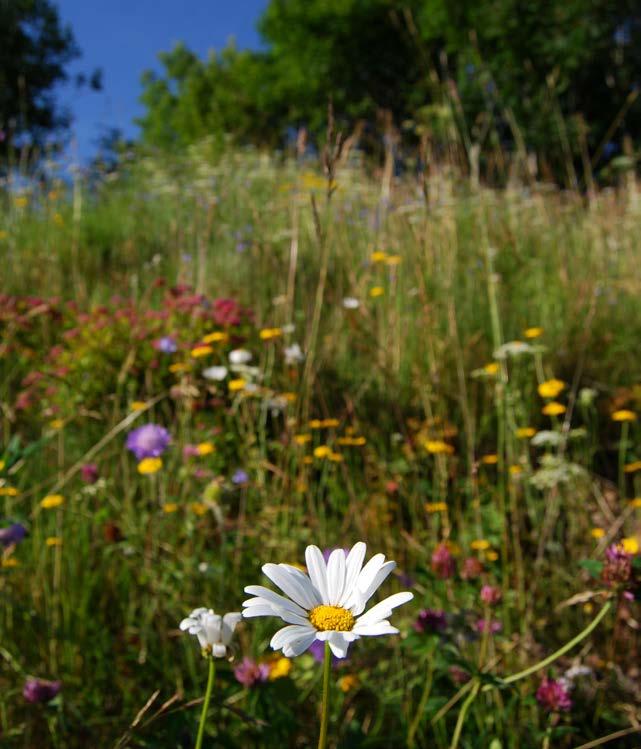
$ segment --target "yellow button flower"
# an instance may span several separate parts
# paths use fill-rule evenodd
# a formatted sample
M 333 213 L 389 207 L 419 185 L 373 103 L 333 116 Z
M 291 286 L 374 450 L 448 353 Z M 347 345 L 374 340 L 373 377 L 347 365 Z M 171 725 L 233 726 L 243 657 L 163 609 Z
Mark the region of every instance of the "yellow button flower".
M 616 422 L 628 422 L 633 421 L 637 419 L 636 413 L 630 410 L 623 409 L 613 412 L 611 415 L 612 420 Z
M 196 445 L 196 450 L 199 456 L 205 456 L 210 454 L 214 452 L 215 448 L 213 444 L 209 442 L 203 442 Z
M 641 497 L 637 497 L 639 498 L 633 498 L 633 499 L 629 501 L 629 505 L 634 508 L 641 508 Z
M 197 516 L 201 516 L 205 515 L 207 511 L 207 507 L 204 503 L 198 502 L 194 502 L 190 504 L 190 508 Z
M 523 472 L 523 467 L 517 464 L 513 465 L 509 466 L 509 473 L 514 476 L 519 475 Z
M 488 465 L 494 465 L 498 463 L 498 454 L 486 454 L 481 457 L 481 463 Z
M 153 457 L 149 457 L 141 460 L 138 464 L 137 469 L 139 474 L 146 475 L 154 474 L 162 468 L 162 459 Z
M 281 336 L 282 334 L 282 328 L 264 328 L 259 333 L 259 337 L 263 340 L 267 341 L 272 340 Z
M 289 658 L 283 657 L 277 657 L 269 666 L 268 680 L 273 681 L 288 676 L 292 668 L 292 662 Z
M 326 445 L 322 445 L 315 448 L 313 452 L 314 456 L 318 458 L 324 458 L 329 457 L 332 452 L 330 447 Z
M 553 401 L 548 403 L 543 407 L 542 412 L 545 415 L 552 416 L 556 416 L 564 414 L 566 412 L 566 408 L 563 404 Z
M 64 426 L 64 420 L 60 419 L 53 419 L 49 424 L 50 428 L 57 431 L 63 428 Z
M 143 401 L 133 401 L 130 406 L 130 410 L 133 412 L 137 412 L 146 409 L 147 405 L 147 403 Z
M 565 389 L 566 385 L 563 381 L 556 379 L 552 379 L 541 383 L 538 387 L 538 392 L 541 397 L 548 398 L 555 398 Z
M 7 496 L 14 497 L 19 494 L 18 490 L 14 487 L 10 486 L 2 486 L 0 489 L 0 496 Z
M 220 342 L 223 343 L 229 341 L 229 335 L 225 332 L 219 331 L 215 331 L 204 336 L 202 340 L 204 344 L 208 344 Z
M 63 542 L 61 537 L 53 536 L 54 537 L 50 537 L 46 538 L 45 543 L 47 547 L 61 547 Z
M 374 251 L 371 256 L 371 261 L 374 263 L 382 263 L 386 261 L 388 257 L 387 253 L 383 251 Z
M 206 356 L 213 352 L 213 348 L 209 345 L 199 345 L 194 347 L 191 351 L 191 357 L 198 358 Z
M 321 426 L 324 428 L 334 428 L 339 426 L 339 420 L 335 418 L 327 418 L 329 419 L 325 419 L 321 422 Z
M 383 287 L 379 286 L 374 286 L 376 287 L 372 287 L 369 291 L 369 296 L 372 298 L 377 298 L 383 296 L 385 292 Z
M 312 440 L 312 434 L 296 434 L 294 437 L 294 442 L 298 445 L 304 445 Z
M 426 511 L 431 514 L 439 512 L 447 512 L 448 508 L 446 502 L 439 502 L 425 503 L 424 507 Z
M 57 494 L 53 495 L 48 495 L 43 498 L 40 503 L 41 508 L 46 509 L 51 509 L 59 507 L 63 505 L 65 501 L 64 496 Z
M 346 693 L 356 688 L 359 684 L 359 680 L 357 676 L 352 674 L 348 674 L 343 676 L 339 678 L 338 683 L 339 688 L 342 692 Z
M 344 457 L 342 454 L 331 451 L 328 457 L 330 461 L 335 462 L 342 462 L 344 461 Z
M 450 445 L 440 440 L 427 440 L 424 444 L 425 449 L 432 454 L 454 454 L 454 448 Z
M 532 437 L 536 434 L 536 430 L 532 427 L 521 427 L 516 429 L 516 437 L 519 439 L 528 439 Z
M 624 470 L 625 473 L 633 473 L 641 470 L 641 460 L 635 461 L 625 465 Z
M 530 339 L 534 339 L 539 337 L 543 334 L 544 330 L 542 327 L 527 327 L 523 332 L 525 338 Z
M 489 375 L 496 375 L 499 371 L 499 363 L 495 362 L 491 362 L 484 365 L 483 370 Z
M 593 538 L 597 540 L 603 538 L 605 535 L 605 530 L 599 527 L 595 527 L 591 529 L 590 534 Z
M 167 514 L 171 514 L 177 512 L 179 508 L 179 504 L 172 502 L 167 502 L 169 503 L 165 503 L 162 507 L 162 511 Z
M 478 539 L 471 541 L 470 546 L 473 550 L 480 551 L 484 551 L 490 548 L 490 542 L 485 539 Z
M 185 363 L 180 362 L 176 362 L 169 366 L 169 371 L 173 373 L 178 373 L 189 370 L 189 365 Z
M 621 542 L 621 546 L 624 552 L 628 554 L 635 555 L 639 553 L 639 542 L 637 537 L 629 537 L 623 538 Z
M 243 390 L 246 386 L 246 381 L 241 378 L 240 378 L 229 381 L 228 388 L 230 392 L 238 392 Z
M 312 429 L 318 429 L 322 428 L 323 424 L 322 420 L 317 419 L 313 419 L 309 421 L 309 428 Z
M 0 566 L 3 568 L 13 568 L 18 567 L 20 563 L 15 557 L 8 557 L 1 560 Z

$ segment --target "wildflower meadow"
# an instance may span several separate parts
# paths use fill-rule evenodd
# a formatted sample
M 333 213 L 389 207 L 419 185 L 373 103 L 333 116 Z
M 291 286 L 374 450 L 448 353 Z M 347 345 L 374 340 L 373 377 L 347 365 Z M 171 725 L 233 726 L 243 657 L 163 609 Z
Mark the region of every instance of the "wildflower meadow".
M 641 719 L 640 627 L 641 535 L 641 194 L 635 180 L 587 193 L 534 183 L 490 189 L 443 162 L 427 174 L 377 172 L 353 151 L 328 162 L 230 147 L 221 153 L 206 139 L 172 156 L 133 156 L 99 178 L 76 172 L 5 194 L 0 209 L 0 746 L 9 748 L 366 747 L 424 749 L 537 749 L 639 746 Z

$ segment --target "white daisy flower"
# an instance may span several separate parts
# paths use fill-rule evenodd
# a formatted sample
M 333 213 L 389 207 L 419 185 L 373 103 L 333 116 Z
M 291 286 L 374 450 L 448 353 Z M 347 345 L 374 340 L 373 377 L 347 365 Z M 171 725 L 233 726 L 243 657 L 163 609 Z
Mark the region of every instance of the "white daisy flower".
M 191 635 L 196 635 L 202 649 L 219 658 L 225 657 L 234 631 L 243 616 L 238 612 L 231 612 L 222 616 L 215 614 L 213 610 L 202 607 L 193 610 L 189 616 L 181 621 L 179 626 L 182 631 L 188 631 Z
M 298 343 L 293 343 L 291 346 L 285 347 L 284 351 L 285 361 L 286 365 L 291 365 L 299 363 L 304 360 L 304 355 L 302 349 Z
M 252 353 L 246 350 L 242 349 L 234 349 L 229 354 L 229 359 L 232 365 L 243 365 L 248 363 L 252 358 Z
M 202 375 L 207 379 L 217 381 L 222 381 L 227 377 L 228 371 L 227 367 L 223 366 L 212 366 L 202 371 Z
M 351 297 L 347 297 L 343 299 L 342 304 L 344 308 L 352 310 L 360 308 L 360 302 L 357 298 Z
M 320 549 L 312 545 L 307 547 L 305 554 L 309 577 L 298 569 L 288 564 L 265 564 L 262 568 L 264 574 L 282 590 L 288 598 L 259 585 L 246 586 L 245 592 L 255 597 L 244 602 L 243 617 L 278 616 L 289 624 L 272 636 L 271 645 L 274 650 L 282 650 L 286 657 L 298 656 L 309 648 L 315 640 L 327 641 L 335 657 L 345 658 L 350 643 L 364 636 L 395 634 L 399 631 L 387 621 L 393 609 L 411 600 L 414 596 L 410 591 L 393 594 L 363 614 L 368 601 L 396 566 L 395 561 L 385 561 L 384 554 L 377 554 L 363 567 L 366 544 L 358 541 L 348 553 L 342 549 L 333 550 L 326 565 Z

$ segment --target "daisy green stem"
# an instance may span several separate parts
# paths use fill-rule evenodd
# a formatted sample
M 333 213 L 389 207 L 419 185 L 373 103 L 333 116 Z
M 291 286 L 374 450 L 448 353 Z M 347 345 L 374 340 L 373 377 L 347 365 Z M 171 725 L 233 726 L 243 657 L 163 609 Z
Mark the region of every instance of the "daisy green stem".
M 329 699 L 330 683 L 331 661 L 331 650 L 328 642 L 326 640 L 325 645 L 323 671 L 323 681 L 322 704 L 320 731 L 318 745 L 318 749 L 325 749 L 327 741 L 329 714 Z
M 204 730 L 215 677 L 215 661 L 212 655 L 209 658 L 209 669 L 207 685 L 203 705 L 197 737 L 195 749 L 201 749 L 204 735 Z
M 552 663 L 571 649 L 591 633 L 605 616 L 612 606 L 612 602 L 608 601 L 590 624 L 571 640 L 558 650 L 543 660 L 524 670 L 508 677 L 502 680 L 502 684 L 509 684 L 526 677 L 544 668 Z

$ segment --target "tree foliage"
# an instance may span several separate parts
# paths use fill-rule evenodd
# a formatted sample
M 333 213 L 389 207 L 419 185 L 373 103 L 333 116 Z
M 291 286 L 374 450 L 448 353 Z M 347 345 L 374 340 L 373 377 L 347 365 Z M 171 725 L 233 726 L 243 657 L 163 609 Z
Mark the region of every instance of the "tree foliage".
M 6 150 L 8 146 L 26 136 L 35 144 L 41 143 L 46 135 L 65 127 L 68 123 L 68 117 L 57 105 L 54 94 L 54 86 L 67 80 L 66 65 L 80 54 L 70 29 L 62 25 L 56 7 L 48 0 L 0 0 L 0 129 L 2 133 L 0 149 Z
M 594 152 L 603 140 L 620 135 L 623 129 L 637 137 L 641 134 L 641 114 L 636 92 L 641 83 L 641 11 L 636 0 L 444 0 L 271 0 L 258 25 L 266 46 L 259 52 L 239 52 L 232 46 L 203 62 L 182 45 L 161 56 L 164 75 L 145 74 L 143 100 L 147 111 L 141 123 L 145 141 L 158 145 L 185 143 L 210 133 L 228 132 L 241 142 L 268 143 L 280 142 L 287 127 L 304 125 L 315 132 L 322 129 L 330 96 L 338 117 L 349 123 L 361 118 L 371 121 L 383 110 L 391 112 L 397 124 L 421 114 L 425 107 L 446 104 L 457 112 L 456 122 L 463 140 L 483 143 L 484 139 L 514 143 L 521 137 L 535 150 L 575 156 L 583 146 Z

